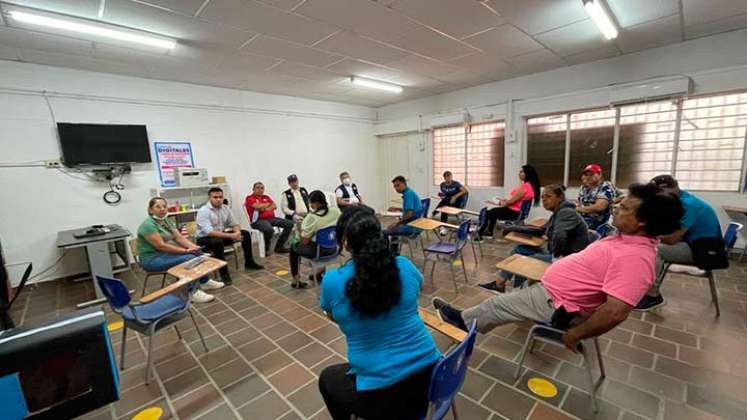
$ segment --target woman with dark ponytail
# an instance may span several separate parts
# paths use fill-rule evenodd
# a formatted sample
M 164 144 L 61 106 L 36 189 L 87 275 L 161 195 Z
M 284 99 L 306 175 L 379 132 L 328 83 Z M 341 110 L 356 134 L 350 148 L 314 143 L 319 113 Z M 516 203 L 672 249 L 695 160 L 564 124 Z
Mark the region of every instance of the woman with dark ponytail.
M 353 257 L 338 269 L 327 272 L 322 287 L 320 302 L 328 317 L 338 324 L 346 337 L 349 363 L 329 366 L 322 371 L 319 380 L 319 388 L 332 418 L 348 420 L 353 415 L 370 420 L 383 419 L 420 419 L 427 410 L 427 395 L 432 369 L 441 356 L 431 336 L 418 314 L 418 298 L 423 278 L 414 264 L 404 257 L 391 254 L 379 221 L 370 209 L 356 206 L 346 208 L 337 224 L 337 240 Z
M 294 236 L 291 241 L 291 245 L 289 261 L 292 277 L 291 287 L 296 288 L 303 288 L 307 287 L 307 283 L 300 280 L 299 271 L 300 257 L 315 258 L 317 251 L 317 246 L 314 241 L 315 236 L 318 231 L 324 228 L 335 225 L 340 215 L 339 209 L 335 208 L 329 208 L 325 195 L 322 191 L 316 190 L 309 195 L 309 212 L 304 218 L 299 231 L 295 231 Z M 336 254 L 337 249 L 333 248 L 320 248 L 320 255 L 324 256 Z M 318 277 L 321 274 L 316 273 Z

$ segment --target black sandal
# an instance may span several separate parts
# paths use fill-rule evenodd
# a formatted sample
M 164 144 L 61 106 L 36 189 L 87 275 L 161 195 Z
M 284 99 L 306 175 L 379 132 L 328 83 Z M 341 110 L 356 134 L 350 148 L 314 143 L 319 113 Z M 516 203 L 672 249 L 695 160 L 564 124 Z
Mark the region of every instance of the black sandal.
M 304 289 L 304 288 L 308 287 L 308 283 L 300 281 L 299 282 L 291 284 L 291 287 L 297 289 Z

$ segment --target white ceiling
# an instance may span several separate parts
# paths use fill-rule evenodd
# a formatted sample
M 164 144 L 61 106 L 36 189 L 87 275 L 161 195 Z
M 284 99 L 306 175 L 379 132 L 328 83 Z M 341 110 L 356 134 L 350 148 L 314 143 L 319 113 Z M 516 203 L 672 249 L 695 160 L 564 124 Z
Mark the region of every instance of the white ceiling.
M 65 0 L 0 0 L 3 13 L 19 5 L 132 27 L 179 39 L 179 45 L 167 54 L 91 41 L 82 38 L 43 33 L 17 24 L 0 13 L 0 59 L 13 60 L 135 76 L 322 99 L 371 106 L 379 106 L 504 79 L 595 60 L 747 27 L 747 0 L 605 0 L 621 29 L 615 42 L 606 41 L 585 14 L 581 0 Z M 406 87 L 401 96 L 353 88 L 345 78 L 351 74 L 400 84 Z

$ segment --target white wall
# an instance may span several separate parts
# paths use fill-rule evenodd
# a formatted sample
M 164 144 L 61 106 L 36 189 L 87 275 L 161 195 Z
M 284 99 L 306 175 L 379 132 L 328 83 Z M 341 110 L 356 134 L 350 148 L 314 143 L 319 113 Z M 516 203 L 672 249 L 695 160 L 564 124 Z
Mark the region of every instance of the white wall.
M 373 133 L 375 111 L 371 108 L 296 98 L 87 72 L 6 61 L 0 61 L 0 164 L 60 158 L 59 145 L 50 113 L 40 92 L 46 90 L 57 121 L 74 122 L 147 124 L 150 141 L 187 141 L 192 143 L 196 166 L 208 168 L 210 176 L 223 175 L 227 177 L 233 196 L 233 210 L 242 220 L 241 203 L 255 180 L 263 180 L 269 194 L 279 202 L 280 192 L 287 187 L 285 176 L 295 172 L 307 188 L 331 191 L 339 182 L 337 175 L 341 170 L 350 170 L 366 200 L 380 207 L 383 202 L 378 163 L 378 145 Z M 62 253 L 54 246 L 57 231 L 97 224 L 118 223 L 134 232 L 146 214 L 145 209 L 151 188 L 159 186 L 158 176 L 153 164 L 139 165 L 126 177 L 122 203 L 117 206 L 106 205 L 101 198 L 107 188 L 102 184 L 72 178 L 56 170 L 39 167 L 19 168 L 0 168 L 0 188 L 4 193 L 0 222 L 0 237 L 8 262 L 33 261 L 36 272 L 52 264 Z M 44 275 L 41 279 L 55 278 L 86 271 L 83 250 L 70 251 L 58 268 Z
M 469 208 L 481 208 L 483 200 L 496 195 L 505 195 L 517 182 L 517 172 L 524 159 L 526 140 L 524 120 L 527 116 L 595 107 L 603 107 L 609 104 L 609 85 L 672 75 L 687 75 L 693 79 L 695 94 L 747 89 L 747 30 L 741 30 L 622 56 L 483 85 L 379 108 L 375 134 L 380 135 L 426 127 L 432 119 L 461 113 L 465 110 L 478 119 L 505 119 L 507 123 L 505 151 L 505 188 L 471 188 Z M 699 193 L 714 205 L 724 226 L 731 220 L 721 208 L 722 204 L 747 205 L 747 193 Z M 419 161 L 410 163 L 414 167 L 431 167 L 432 143 L 428 140 L 425 152 L 408 156 Z M 429 194 L 436 192 L 437 188 L 431 181 Z M 532 215 L 542 215 L 543 211 L 536 207 Z M 425 176 L 430 179 L 432 169 Z

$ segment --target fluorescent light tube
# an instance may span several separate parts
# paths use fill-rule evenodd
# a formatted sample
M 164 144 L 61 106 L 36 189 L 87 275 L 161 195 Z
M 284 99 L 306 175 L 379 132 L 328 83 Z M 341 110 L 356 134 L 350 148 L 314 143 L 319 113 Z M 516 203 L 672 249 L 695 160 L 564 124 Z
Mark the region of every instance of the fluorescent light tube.
M 167 49 L 172 49 L 176 44 L 175 40 L 134 33 L 134 30 L 123 30 L 104 27 L 103 24 L 95 24 L 81 23 L 65 19 L 60 19 L 37 14 L 18 11 L 9 11 L 11 18 L 20 22 L 52 28 L 103 37 L 121 41 L 130 42 L 149 46 Z
M 585 10 L 605 37 L 609 40 L 617 38 L 618 31 L 604 7 L 600 4 L 600 0 L 583 0 Z
M 400 93 L 404 90 L 401 86 L 393 84 L 362 78 L 354 76 L 351 76 L 350 80 L 353 85 L 375 89 L 382 90 L 395 93 Z

